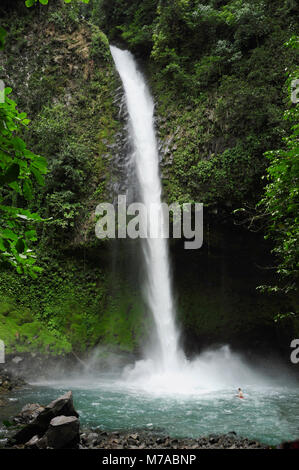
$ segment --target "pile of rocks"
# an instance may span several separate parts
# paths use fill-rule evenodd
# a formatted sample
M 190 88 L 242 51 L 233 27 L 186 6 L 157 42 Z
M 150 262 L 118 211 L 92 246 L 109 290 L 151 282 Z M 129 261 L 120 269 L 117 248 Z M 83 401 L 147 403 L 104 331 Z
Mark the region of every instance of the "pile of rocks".
M 196 439 L 188 438 L 178 439 L 155 434 L 149 431 L 133 432 L 106 432 L 98 430 L 88 431 L 82 432 L 80 448 L 124 449 L 246 449 L 260 449 L 268 447 L 256 441 L 239 437 L 233 431 L 224 435 L 212 435 Z
M 45 407 L 38 404 L 29 404 L 24 406 L 19 414 L 14 419 L 15 424 L 24 425 L 11 438 L 8 443 L 8 446 L 40 449 L 53 448 L 51 449 L 68 448 L 74 448 L 78 447 L 80 440 L 80 435 L 79 430 L 80 426 L 78 414 L 74 408 L 72 394 L 71 390 L 64 395 L 56 399 Z

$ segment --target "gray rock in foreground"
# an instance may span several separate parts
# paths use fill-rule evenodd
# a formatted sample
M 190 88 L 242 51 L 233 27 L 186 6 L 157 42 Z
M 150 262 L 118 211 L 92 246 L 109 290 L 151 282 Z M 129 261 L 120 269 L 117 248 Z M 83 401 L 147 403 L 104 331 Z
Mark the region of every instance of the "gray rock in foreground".
M 52 419 L 50 423 L 49 427 L 43 437 L 39 438 L 38 434 L 34 436 L 25 444 L 25 448 L 47 449 L 46 448 L 56 449 L 60 449 L 70 447 L 75 447 L 79 444 L 80 438 L 79 430 L 80 426 L 79 420 L 77 417 L 73 416 L 68 417 L 64 416 L 59 416 Z
M 51 420 L 50 425 L 43 439 L 45 439 L 48 447 L 56 449 L 63 448 L 68 446 L 72 447 L 79 443 L 80 439 L 79 431 L 80 425 L 78 417 L 72 416 L 67 417 L 65 416 L 59 416 Z
M 53 401 L 45 407 L 43 407 L 38 404 L 34 404 L 26 405 L 18 416 L 14 420 L 15 422 L 24 423 L 28 423 L 12 437 L 11 442 L 18 445 L 27 443 L 29 441 L 35 436 L 42 437 L 48 429 L 52 420 L 57 417 L 61 416 L 78 418 L 79 416 L 74 407 L 73 403 L 72 392 L 70 391 Z

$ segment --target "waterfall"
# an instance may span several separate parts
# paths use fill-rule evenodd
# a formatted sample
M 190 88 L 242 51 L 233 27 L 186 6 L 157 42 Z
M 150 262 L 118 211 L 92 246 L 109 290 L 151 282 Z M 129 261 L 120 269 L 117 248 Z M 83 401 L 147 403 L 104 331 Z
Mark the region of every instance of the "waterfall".
M 123 84 L 129 117 L 129 130 L 134 149 L 132 156 L 137 177 L 141 202 L 147 207 L 147 237 L 142 239 L 144 261 L 146 270 L 146 277 L 144 289 L 145 300 L 154 319 L 158 340 L 158 350 L 152 352 L 152 359 L 161 371 L 178 369 L 181 355 L 178 344 L 178 334 L 175 322 L 175 313 L 169 268 L 169 260 L 167 239 L 160 236 L 156 238 L 150 237 L 149 234 L 163 233 L 164 228 L 161 201 L 161 183 L 159 171 L 159 155 L 157 141 L 154 128 L 154 104 L 144 78 L 138 69 L 133 56 L 129 51 L 121 50 L 111 45 L 111 52 L 118 72 Z M 161 216 L 157 218 L 157 212 L 151 211 L 151 207 L 155 207 Z
M 134 168 L 138 185 L 140 202 L 147 208 L 147 237 L 141 239 L 145 270 L 144 299 L 153 317 L 157 334 L 157 340 L 154 347 L 147 351 L 145 359 L 138 361 L 132 366 L 128 366 L 123 370 L 121 382 L 130 388 L 143 389 L 152 393 L 183 393 L 189 394 L 218 389 L 228 382 L 238 384 L 236 377 L 242 379 L 242 370 L 245 369 L 245 377 L 250 374 L 238 356 L 232 354 L 228 346 L 224 346 L 217 350 L 207 352 L 189 362 L 179 347 L 178 331 L 175 321 L 175 314 L 169 264 L 168 243 L 166 238 L 148 236 L 152 233 L 162 235 L 164 230 L 161 202 L 162 191 L 159 168 L 159 154 L 154 125 L 154 103 L 142 73 L 138 69 L 133 56 L 130 52 L 111 46 L 111 52 L 118 72 L 122 81 L 129 119 L 128 132 L 133 149 L 129 166 Z M 153 206 L 159 209 L 159 215 L 149 209 Z

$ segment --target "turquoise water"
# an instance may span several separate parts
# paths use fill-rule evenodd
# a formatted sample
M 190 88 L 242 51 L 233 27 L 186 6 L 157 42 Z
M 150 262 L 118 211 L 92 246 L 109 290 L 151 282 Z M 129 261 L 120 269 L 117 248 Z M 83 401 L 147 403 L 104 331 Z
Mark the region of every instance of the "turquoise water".
M 146 429 L 162 432 L 174 437 L 198 437 L 214 433 L 221 434 L 234 431 L 240 436 L 258 440 L 264 443 L 275 445 L 283 441 L 299 438 L 299 390 L 295 387 L 252 387 L 244 388 L 245 400 L 237 399 L 235 389 L 229 388 L 189 395 L 171 394 L 154 394 L 141 390 L 131 388 L 112 378 L 100 377 L 92 382 L 87 383 L 75 381 L 66 383 L 56 383 L 40 385 L 34 385 L 18 391 L 11 398 L 11 404 L 5 411 L 0 409 L 0 418 L 17 411 L 26 403 L 35 402 L 46 404 L 68 390 L 73 390 L 75 407 L 79 411 L 81 424 L 92 427 L 98 427 L 105 430 L 113 430 Z

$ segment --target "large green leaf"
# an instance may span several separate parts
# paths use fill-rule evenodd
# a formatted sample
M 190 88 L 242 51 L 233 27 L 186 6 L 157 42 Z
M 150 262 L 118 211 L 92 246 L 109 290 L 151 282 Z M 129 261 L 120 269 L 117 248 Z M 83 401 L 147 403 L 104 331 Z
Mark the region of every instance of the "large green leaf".
M 32 184 L 30 180 L 29 179 L 25 179 L 23 183 L 23 193 L 24 197 L 28 200 L 31 200 L 33 196 L 32 189 Z

